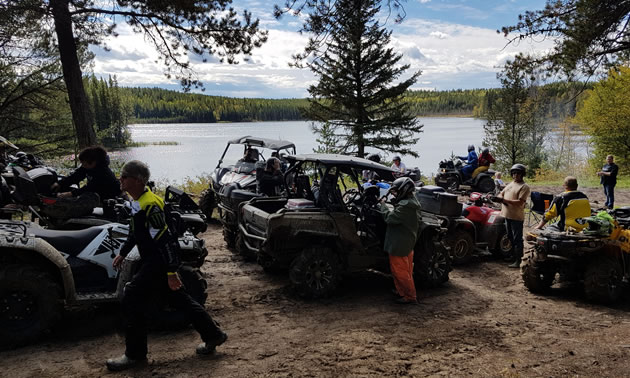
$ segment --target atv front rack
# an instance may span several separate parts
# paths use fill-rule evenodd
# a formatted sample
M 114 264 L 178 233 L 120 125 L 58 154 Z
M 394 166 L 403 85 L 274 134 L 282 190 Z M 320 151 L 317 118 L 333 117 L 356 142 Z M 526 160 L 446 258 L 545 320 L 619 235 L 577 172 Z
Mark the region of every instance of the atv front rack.
M 0 220 L 0 234 L 23 237 L 24 239 L 27 235 L 27 227 L 24 223 L 20 222 L 13 221 L 7 220 Z

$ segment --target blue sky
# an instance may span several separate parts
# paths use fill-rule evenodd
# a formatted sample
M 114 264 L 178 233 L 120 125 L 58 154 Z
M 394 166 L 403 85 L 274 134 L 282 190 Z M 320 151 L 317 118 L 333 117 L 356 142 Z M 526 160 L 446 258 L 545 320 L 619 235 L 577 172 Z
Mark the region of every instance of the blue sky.
M 552 41 L 535 42 L 525 41 L 515 45 L 506 46 L 507 41 L 502 34 L 495 33 L 500 27 L 515 24 L 520 14 L 528 10 L 543 9 L 545 0 L 490 0 L 486 1 L 470 0 L 408 0 L 403 3 L 407 14 L 402 24 L 387 23 L 392 30 L 392 46 L 404 55 L 401 63 L 410 65 L 409 74 L 420 69 L 422 74 L 413 89 L 447 90 L 497 87 L 496 74 L 504 62 L 519 52 L 540 53 L 552 48 Z M 205 83 L 205 94 L 235 97 L 290 98 L 308 97 L 307 88 L 318 80 L 306 69 L 289 68 L 288 63 L 292 54 L 302 51 L 308 37 L 298 34 L 300 20 L 287 15 L 278 21 L 272 17 L 273 1 L 235 0 L 233 4 L 238 9 L 247 9 L 261 20 L 261 26 L 269 31 L 269 40 L 263 47 L 254 51 L 250 61 L 236 65 L 220 64 L 211 59 L 206 63 L 192 62 L 200 78 Z M 107 42 L 110 52 L 100 48 L 92 48 L 96 55 L 93 71 L 98 76 L 116 75 L 122 86 L 152 86 L 180 90 L 177 80 L 165 78 L 162 68 L 156 62 L 157 53 L 144 41 L 142 35 L 134 34 L 125 24 L 120 24 L 118 31 L 120 36 Z

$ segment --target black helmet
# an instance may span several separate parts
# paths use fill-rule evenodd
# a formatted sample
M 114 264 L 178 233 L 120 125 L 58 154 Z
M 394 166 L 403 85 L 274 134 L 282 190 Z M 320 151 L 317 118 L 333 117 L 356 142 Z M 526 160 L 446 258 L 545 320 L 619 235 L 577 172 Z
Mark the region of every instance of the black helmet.
M 488 147 L 484 147 L 482 151 L 482 154 L 486 154 L 489 153 L 489 149 Z
M 474 145 L 470 144 L 469 146 L 468 144 L 468 150 L 469 152 L 475 150 L 475 149 Z
M 416 189 L 413 180 L 408 177 L 400 177 L 393 182 L 389 190 L 391 192 L 393 189 L 397 192 L 393 202 L 396 203 L 405 198 Z
M 392 160 L 393 161 L 401 161 L 401 157 L 399 155 L 395 155 Z
M 368 160 L 378 163 L 380 163 L 381 159 L 379 154 L 372 154 L 367 157 Z
M 524 177 L 526 173 L 526 167 L 522 164 L 517 163 L 512 166 L 510 170 L 510 175 L 512 175 L 514 171 L 519 172 L 521 172 Z

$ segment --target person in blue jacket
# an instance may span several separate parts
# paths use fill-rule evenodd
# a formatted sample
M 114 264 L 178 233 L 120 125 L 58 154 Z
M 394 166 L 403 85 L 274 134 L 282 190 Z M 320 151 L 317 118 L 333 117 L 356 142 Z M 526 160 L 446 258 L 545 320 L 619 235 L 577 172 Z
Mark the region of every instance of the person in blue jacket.
M 478 157 L 475 151 L 475 147 L 471 144 L 472 145 L 468 145 L 468 156 L 456 156 L 463 161 L 467 164 L 461 170 L 465 180 L 471 178 L 473 172 L 478 166 Z

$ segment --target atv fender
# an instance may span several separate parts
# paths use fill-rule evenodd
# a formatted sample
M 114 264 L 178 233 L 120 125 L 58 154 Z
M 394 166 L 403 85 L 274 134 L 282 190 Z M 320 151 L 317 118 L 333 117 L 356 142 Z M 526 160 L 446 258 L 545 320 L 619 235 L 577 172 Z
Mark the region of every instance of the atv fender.
M 15 253 L 15 250 L 23 250 L 27 253 L 33 253 L 41 257 L 50 264 L 54 265 L 54 271 L 58 273 L 63 286 L 65 299 L 68 301 L 72 301 L 76 299 L 75 285 L 70 266 L 62 254 L 56 249 L 43 239 L 30 237 L 7 236 L 0 237 L 0 253 Z

